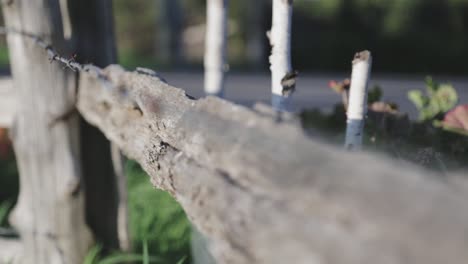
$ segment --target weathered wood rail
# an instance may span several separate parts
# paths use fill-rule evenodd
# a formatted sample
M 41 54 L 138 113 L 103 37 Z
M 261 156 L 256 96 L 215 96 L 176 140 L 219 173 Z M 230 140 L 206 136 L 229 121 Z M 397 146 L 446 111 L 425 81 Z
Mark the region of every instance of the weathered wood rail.
M 212 97 L 195 100 L 186 95 L 183 90 L 170 86 L 157 77 L 139 72 L 128 72 L 117 66 L 110 66 L 103 71 L 109 82 L 105 83 L 88 74 L 81 74 L 77 108 L 87 121 L 96 126 L 130 157 L 138 161 L 149 174 L 154 185 L 168 191 L 180 202 L 195 225 L 211 240 L 210 249 L 219 263 L 330 263 L 336 264 L 393 263 L 433 264 L 438 263 L 464 263 L 468 258 L 468 185 L 461 175 L 450 175 L 444 179 L 426 171 L 368 154 L 348 153 L 308 138 L 291 118 L 280 118 L 263 105 L 253 110 Z M 18 244 L 8 243 L 19 250 Z
M 451 175 L 443 181 L 431 173 L 403 164 L 366 154 L 347 153 L 339 149 L 321 144 L 308 138 L 297 124 L 289 121 L 281 122 L 273 113 L 252 110 L 212 97 L 196 100 L 189 98 L 183 90 L 172 87 L 155 76 L 125 71 L 118 66 L 110 66 L 103 71 L 112 85 L 105 84 L 89 75 L 81 75 L 78 108 L 86 120 L 100 129 L 130 157 L 138 161 L 149 174 L 154 185 L 170 192 L 182 205 L 195 225 L 211 240 L 212 252 L 219 263 L 390 263 L 462 263 L 468 259 L 468 185 L 461 175 Z

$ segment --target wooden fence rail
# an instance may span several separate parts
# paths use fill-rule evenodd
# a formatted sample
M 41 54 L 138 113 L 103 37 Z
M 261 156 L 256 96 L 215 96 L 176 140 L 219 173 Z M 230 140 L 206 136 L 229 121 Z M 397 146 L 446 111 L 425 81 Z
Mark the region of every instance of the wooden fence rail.
M 325 145 L 307 137 L 294 119 L 288 116 L 278 116 L 266 106 L 259 106 L 253 110 L 212 97 L 195 100 L 186 95 L 183 90 L 171 86 L 149 72 L 129 72 L 116 65 L 105 68 L 103 72 L 109 83 L 104 83 L 90 74 L 80 74 L 78 101 L 79 112 L 87 121 L 96 126 L 114 143 L 130 157 L 138 161 L 149 175 L 154 185 L 171 193 L 182 205 L 193 222 L 210 240 L 210 250 L 218 263 L 322 263 L 345 264 L 380 263 L 410 263 L 417 264 L 464 263 L 468 258 L 468 182 L 459 175 L 448 175 L 444 180 L 431 173 L 408 165 L 363 153 L 347 153 L 338 148 Z
M 110 89 L 90 75 L 81 75 L 78 104 L 79 111 L 87 121 L 99 128 L 130 157 L 138 161 L 149 174 L 155 186 L 169 191 L 182 205 L 193 222 L 211 241 L 212 253 L 220 263 L 369 263 L 460 263 L 468 259 L 468 204 L 468 186 L 461 175 L 451 175 L 446 182 L 428 172 L 366 154 L 350 154 L 307 138 L 294 121 L 282 121 L 270 111 L 249 109 L 212 97 L 194 100 L 185 95 L 184 91 L 170 86 L 157 77 L 136 72 L 127 72 L 118 66 L 110 66 L 103 72 L 116 89 Z

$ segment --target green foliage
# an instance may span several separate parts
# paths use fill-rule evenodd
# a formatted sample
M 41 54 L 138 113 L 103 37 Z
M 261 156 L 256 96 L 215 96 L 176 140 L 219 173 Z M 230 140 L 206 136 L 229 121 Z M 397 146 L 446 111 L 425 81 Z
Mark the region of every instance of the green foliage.
M 98 246 L 90 250 L 85 264 L 103 264 L 124 263 L 138 261 L 145 264 L 154 263 L 175 263 L 189 259 L 190 253 L 190 237 L 191 229 L 190 224 L 183 210 L 180 206 L 168 193 L 154 188 L 149 181 L 149 176 L 145 174 L 137 163 L 130 160 L 127 164 L 126 172 L 128 179 L 129 195 L 130 229 L 132 238 L 133 252 L 142 252 L 142 254 L 114 252 L 104 257 L 100 257 L 101 248 Z
M 101 245 L 97 245 L 95 246 L 89 250 L 89 251 L 83 262 L 83 264 L 91 264 L 96 263 L 97 260 L 102 249 L 102 247 Z
M 12 202 L 9 200 L 3 201 L 5 202 L 0 203 L 0 226 L 5 226 L 7 223 L 8 214 L 12 206 Z
M 90 250 L 84 260 L 83 264 L 112 264 L 127 263 L 142 262 L 143 264 L 158 263 L 162 263 L 165 261 L 158 257 L 150 256 L 146 247 L 142 254 L 116 252 L 109 254 L 106 256 L 101 256 L 102 250 L 102 245 L 96 245 Z M 146 243 L 143 244 L 146 245 Z
M 148 246 L 146 241 L 144 241 L 143 246 L 143 264 L 149 264 L 150 260 L 149 262 Z
M 18 173 L 14 156 L 12 152 L 5 159 L 0 159 L 0 204 L 7 201 L 11 201 L 14 204 L 16 201 L 19 189 Z
M 468 158 L 468 137 L 453 133 L 440 128 L 436 128 L 429 123 L 412 123 L 409 121 L 393 115 L 384 114 L 379 117 L 373 116 L 369 117 L 366 121 L 363 144 L 365 150 L 383 153 L 388 156 L 395 159 L 415 163 L 443 174 L 449 171 L 455 170 L 468 169 L 468 164 L 466 161 Z M 338 107 L 331 113 L 323 113 L 317 110 L 312 110 L 301 113 L 301 119 L 304 129 L 315 136 L 319 135 L 328 142 L 334 145 L 342 146 L 344 141 L 344 137 L 346 122 L 346 117 L 342 109 Z
M 380 87 L 376 85 L 371 89 L 368 91 L 367 98 L 367 102 L 368 104 L 372 104 L 372 103 L 381 101 L 383 93 Z
M 167 260 L 167 263 L 175 263 L 185 256 L 190 256 L 190 242 L 191 226 L 183 210 L 177 202 L 166 192 L 160 190 L 156 190 L 149 182 L 149 177 L 142 170 L 137 163 L 130 161 L 127 165 L 127 169 L 129 193 L 130 229 L 132 236 L 134 251 L 139 252 L 144 251 L 145 244 L 141 242 L 146 240 L 148 249 L 151 254 L 159 256 Z
M 468 137 L 460 133 L 454 133 L 445 126 L 449 124 L 463 125 L 468 123 L 468 105 L 462 105 L 450 111 L 445 117 L 443 125 L 435 128 L 431 122 L 411 122 L 406 115 L 397 112 L 387 113 L 369 111 L 366 121 L 363 143 L 366 150 L 380 152 L 396 159 L 415 163 L 438 172 L 443 175 L 449 170 L 468 169 Z M 346 115 L 342 105 L 336 105 L 333 113 L 323 113 L 316 109 L 301 112 L 301 119 L 304 129 L 315 136 L 320 135 L 330 143 L 339 145 L 343 145 L 346 122 Z M 437 103 L 438 109 L 446 112 L 456 101 L 456 93 L 452 86 L 446 84 L 440 85 L 427 78 L 426 83 L 429 95 L 418 97 L 416 103 L 420 108 L 430 104 L 431 99 Z M 381 89 L 374 89 L 368 99 L 373 100 L 382 96 Z
M 332 113 L 328 114 L 323 114 L 320 110 L 316 109 L 301 112 L 301 122 L 303 127 L 305 131 L 309 131 L 314 130 L 314 132 L 319 132 L 325 138 L 336 144 L 341 144 L 344 140 L 346 124 L 346 112 L 342 104 L 336 104 L 334 109 Z
M 131 161 L 127 163 L 127 170 L 129 193 L 130 226 L 132 239 L 133 252 L 147 252 L 143 254 L 112 253 L 102 258 L 100 246 L 91 249 L 84 263 L 89 264 L 97 263 L 101 264 L 120 263 L 126 263 L 134 261 L 145 261 L 161 263 L 176 263 L 182 259 L 188 260 L 184 263 L 190 263 L 190 242 L 191 226 L 182 208 L 168 193 L 155 189 L 151 184 L 148 177 L 135 162 Z M 0 225 L 5 224 L 8 213 L 18 194 L 18 174 L 14 158 L 10 156 L 9 160 L 0 160 Z M 150 253 L 152 257 L 146 258 Z
M 6 45 L 1 44 L 3 45 L 0 45 L 0 67 L 6 67 L 9 63 L 9 57 L 8 50 L 6 46 Z
M 177 263 L 178 264 L 184 264 L 186 259 L 187 259 L 185 256 L 184 257 L 180 259 Z
M 457 104 L 458 98 L 456 90 L 449 84 L 439 84 L 435 82 L 430 77 L 426 77 L 426 94 L 424 94 L 418 90 L 412 90 L 408 92 L 408 97 L 411 102 L 415 105 L 419 112 L 419 117 L 420 121 L 429 121 L 439 117 L 443 114 L 447 112 Z

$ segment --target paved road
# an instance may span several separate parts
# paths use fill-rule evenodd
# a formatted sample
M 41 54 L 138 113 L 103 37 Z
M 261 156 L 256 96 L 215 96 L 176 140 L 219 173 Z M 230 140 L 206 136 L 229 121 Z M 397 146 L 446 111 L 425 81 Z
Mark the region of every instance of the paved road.
M 331 74 L 302 74 L 298 80 L 297 91 L 294 95 L 293 100 L 294 109 L 298 110 L 312 108 L 319 108 L 325 111 L 330 111 L 335 103 L 340 102 L 340 97 L 328 88 L 328 80 L 343 80 L 347 75 Z M 250 106 L 257 101 L 269 103 L 270 93 L 270 77 L 267 73 L 261 74 L 249 74 L 229 73 L 226 85 L 226 98 L 231 101 Z M 384 95 L 384 100 L 392 101 L 398 103 L 401 110 L 410 114 L 413 118 L 417 116 L 417 111 L 408 100 L 406 95 L 408 90 L 415 89 L 424 89 L 424 76 L 401 76 L 377 75 L 372 78 L 371 85 L 377 84 L 382 88 Z M 177 87 L 184 88 L 188 94 L 197 97 L 203 97 L 203 74 L 191 72 L 165 73 L 163 71 L 162 75 L 169 83 Z M 461 103 L 468 103 L 468 79 L 445 77 L 436 77 L 437 82 L 448 82 L 454 85 L 458 92 Z

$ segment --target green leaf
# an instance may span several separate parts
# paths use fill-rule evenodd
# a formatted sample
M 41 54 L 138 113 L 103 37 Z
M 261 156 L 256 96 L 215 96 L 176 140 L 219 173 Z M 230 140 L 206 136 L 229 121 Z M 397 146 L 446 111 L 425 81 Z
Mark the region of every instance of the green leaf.
M 435 82 L 433 80 L 431 76 L 427 76 L 425 80 L 426 88 L 427 92 L 430 97 L 436 92 L 438 88 L 438 84 Z
M 417 90 L 412 90 L 408 92 L 408 98 L 416 107 L 419 110 L 423 108 L 425 103 L 424 96 L 423 96 L 421 91 Z
M 457 104 L 458 100 L 458 96 L 456 91 L 453 87 L 453 86 L 447 84 L 443 84 L 442 86 L 441 84 L 435 95 L 436 98 L 438 102 L 439 106 L 441 112 L 446 112 L 453 108 Z
M 149 260 L 148 245 L 146 240 L 144 240 L 143 245 L 143 264 L 149 264 Z
M 9 212 L 12 205 L 12 201 L 11 200 L 7 200 L 0 204 L 0 226 L 1 226 L 6 223 L 7 217 Z
M 83 264 L 95 264 L 98 260 L 98 256 L 102 249 L 102 246 L 98 244 L 99 245 L 96 245 L 89 251 L 84 260 Z
M 439 84 L 433 81 L 431 77 L 427 77 L 426 80 L 427 95 L 423 95 L 421 91 L 417 90 L 412 90 L 408 92 L 408 98 L 416 107 L 419 111 L 419 120 L 424 121 L 430 120 L 436 118 L 441 114 L 446 113 L 456 105 L 458 101 L 458 96 L 456 91 L 452 85 L 448 84 Z
M 367 97 L 367 100 L 368 104 L 372 104 L 372 103 L 380 101 L 382 97 L 382 91 L 379 86 L 374 86 L 373 88 L 369 90 Z
M 119 263 L 138 262 L 142 261 L 141 262 L 145 263 L 146 260 L 148 264 L 149 263 L 162 262 L 165 260 L 163 259 L 158 257 L 152 256 L 146 256 L 139 254 L 121 253 L 117 253 L 109 256 L 100 261 L 99 260 L 99 264 L 115 264 Z
M 187 257 L 185 256 L 176 263 L 178 264 L 183 264 L 185 261 Z

